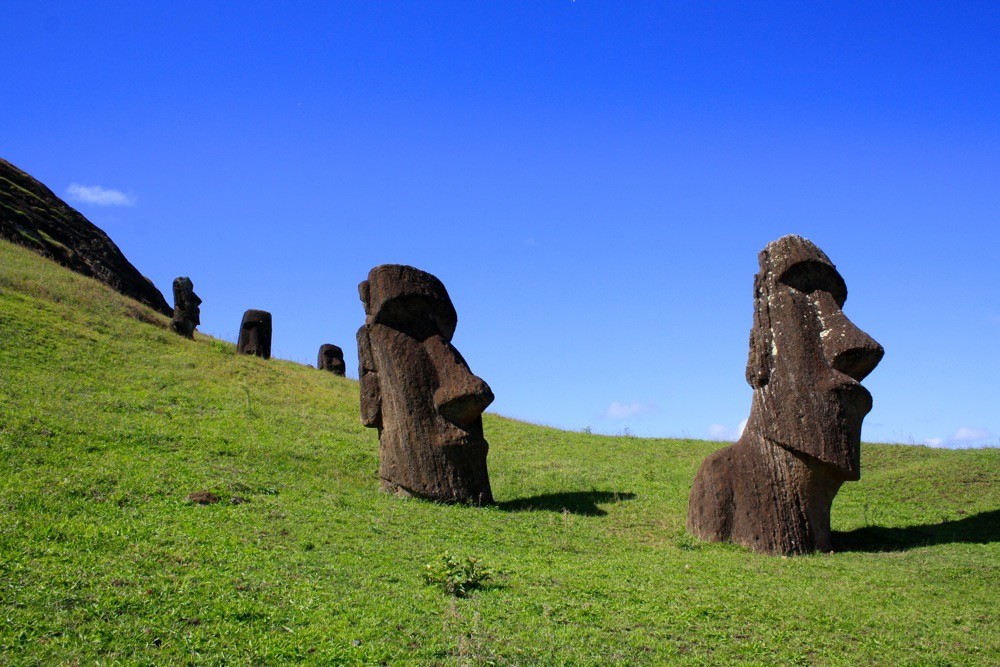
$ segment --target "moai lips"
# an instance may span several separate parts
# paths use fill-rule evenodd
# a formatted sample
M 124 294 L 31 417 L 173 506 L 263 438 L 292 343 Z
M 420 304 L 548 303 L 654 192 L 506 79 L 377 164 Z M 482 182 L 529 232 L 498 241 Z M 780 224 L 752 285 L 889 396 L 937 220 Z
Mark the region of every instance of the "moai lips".
M 447 502 L 481 504 L 493 502 L 486 465 L 488 445 L 483 435 L 482 413 L 495 397 L 486 382 L 472 374 L 464 359 L 451 344 L 458 318 L 444 285 L 436 277 L 409 266 L 385 265 L 374 268 L 359 288 L 367 319 L 358 332 L 358 344 L 362 423 L 379 430 L 380 448 L 379 474 L 383 491 Z
M 196 328 L 200 323 L 200 305 L 203 301 L 193 292 L 193 282 L 187 277 L 178 277 L 173 281 L 174 309 L 171 327 L 178 334 L 191 339 Z
M 245 312 L 241 323 L 239 336 L 237 344 L 237 353 L 242 354 L 261 357 L 268 360 L 271 355 L 272 323 L 272 316 L 268 311 L 250 309 Z
M 317 369 L 328 371 L 340 376 L 345 376 L 346 372 L 346 366 L 342 349 L 336 345 L 330 344 L 324 344 L 319 348 L 317 364 Z
M 689 501 L 688 528 L 695 536 L 712 541 L 729 540 L 763 553 L 788 554 L 831 549 L 830 508 L 842 482 L 860 479 L 860 439 L 862 420 L 872 407 L 872 396 L 860 383 L 882 359 L 883 348 L 855 325 L 841 312 L 848 293 L 843 279 L 825 254 L 807 239 L 790 235 L 769 244 L 759 255 L 760 271 L 754 280 L 755 306 L 746 377 L 754 390 L 749 421 L 738 442 L 707 457 L 696 475 Z

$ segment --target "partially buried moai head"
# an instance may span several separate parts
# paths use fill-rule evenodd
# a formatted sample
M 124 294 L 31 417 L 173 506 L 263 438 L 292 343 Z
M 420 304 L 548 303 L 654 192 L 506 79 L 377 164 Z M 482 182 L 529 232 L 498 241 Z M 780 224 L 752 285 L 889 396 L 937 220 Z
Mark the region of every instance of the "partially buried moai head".
M 268 360 L 271 355 L 272 329 L 272 316 L 268 311 L 250 309 L 245 312 L 241 323 L 239 337 L 237 344 L 237 353 L 242 354 L 261 357 Z
M 380 476 L 383 490 L 441 501 L 481 504 L 493 502 L 486 466 L 488 445 L 483 435 L 482 412 L 495 399 L 489 386 L 473 373 L 451 342 L 458 318 L 444 285 L 435 277 L 411 266 L 385 265 L 374 268 L 359 288 L 367 320 L 358 332 L 359 373 L 361 388 L 361 414 L 363 425 L 380 429 Z
M 174 331 L 189 338 L 193 338 L 194 329 L 200 324 L 200 305 L 203 301 L 194 293 L 192 281 L 187 277 L 178 277 L 173 281 L 174 304 L 174 311 L 171 325 Z
M 755 393 L 747 430 L 785 448 L 812 457 L 838 470 L 845 480 L 857 480 L 860 475 L 860 438 L 862 419 L 872 408 L 872 396 L 860 383 L 877 365 L 883 356 L 883 347 L 852 323 L 842 311 L 847 295 L 846 283 L 826 255 L 809 240 L 790 234 L 768 245 L 759 255 L 760 270 L 754 281 L 755 303 L 746 376 Z
M 346 367 L 343 352 L 341 348 L 332 344 L 323 344 L 319 349 L 317 364 L 317 369 L 329 371 L 339 376 L 344 376 L 346 372 Z
M 830 516 L 832 503 L 842 483 L 860 478 L 860 435 L 863 418 L 872 408 L 872 397 L 860 383 L 883 357 L 883 348 L 858 328 L 841 312 L 848 293 L 844 281 L 826 255 L 810 241 L 798 236 L 786 236 L 767 245 L 759 255 L 760 270 L 754 281 L 754 314 L 746 376 L 754 391 L 748 423 L 738 442 L 706 456 L 694 478 L 688 506 L 688 530 L 704 540 L 730 540 L 759 552 L 786 555 L 833 548 Z

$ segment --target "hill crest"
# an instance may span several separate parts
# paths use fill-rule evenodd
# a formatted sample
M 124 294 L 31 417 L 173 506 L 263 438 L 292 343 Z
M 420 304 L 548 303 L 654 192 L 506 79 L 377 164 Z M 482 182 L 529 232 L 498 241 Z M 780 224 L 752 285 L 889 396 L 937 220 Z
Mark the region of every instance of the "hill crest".
M 170 315 L 172 310 L 163 296 L 153 283 L 136 269 L 107 234 L 67 204 L 42 183 L 4 159 L 0 158 L 0 237 L 28 248 L 78 273 L 97 279 L 112 288 L 166 315 Z

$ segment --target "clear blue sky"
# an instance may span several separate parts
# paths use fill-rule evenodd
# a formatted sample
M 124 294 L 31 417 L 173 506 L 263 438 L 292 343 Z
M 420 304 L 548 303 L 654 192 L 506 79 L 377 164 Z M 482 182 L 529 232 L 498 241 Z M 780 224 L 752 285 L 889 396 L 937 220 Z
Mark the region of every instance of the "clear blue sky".
M 7 3 L 1 47 L 0 155 L 37 177 L 104 229 L 169 298 L 172 278 L 188 274 L 203 302 L 201 330 L 233 340 L 243 310 L 254 306 L 273 312 L 275 355 L 313 364 L 320 343 L 341 344 L 356 378 L 355 333 L 364 318 L 356 287 L 375 264 L 404 262 L 432 272 L 447 285 L 460 316 L 454 344 L 496 393 L 495 412 L 565 428 L 659 436 L 728 437 L 749 413 L 750 390 L 744 379 L 757 251 L 787 232 L 810 237 L 835 261 L 850 288 L 845 313 L 886 347 L 885 359 L 866 381 L 876 403 L 864 426 L 864 439 L 962 446 L 1000 442 L 1000 2 L 702 3 L 535 0 L 523 2 L 35 2 Z

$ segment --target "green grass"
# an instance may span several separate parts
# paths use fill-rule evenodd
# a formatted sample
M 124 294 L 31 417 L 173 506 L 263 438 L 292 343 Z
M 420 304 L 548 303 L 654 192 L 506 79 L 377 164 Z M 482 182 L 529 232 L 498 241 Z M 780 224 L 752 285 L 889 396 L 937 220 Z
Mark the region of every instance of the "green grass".
M 720 443 L 599 436 L 559 431 L 490 415 L 485 419 L 496 507 L 443 506 L 377 492 L 377 434 L 359 425 L 357 383 L 286 361 L 236 357 L 232 344 L 200 336 L 193 343 L 168 332 L 165 317 L 8 242 L 0 242 L 0 665 L 186 664 L 599 665 L 665 664 L 940 665 L 991 664 L 1000 653 L 997 606 L 1000 582 L 1000 450 L 946 451 L 899 445 L 864 445 L 862 482 L 845 485 L 833 506 L 838 553 L 786 559 L 756 555 L 736 546 L 700 543 L 684 533 L 687 494 L 697 465 Z M 425 582 L 423 572 L 444 553 L 475 557 L 495 574 L 486 586 L 458 599 Z M 212 491 L 222 502 L 201 506 L 185 499 L 197 491 Z

